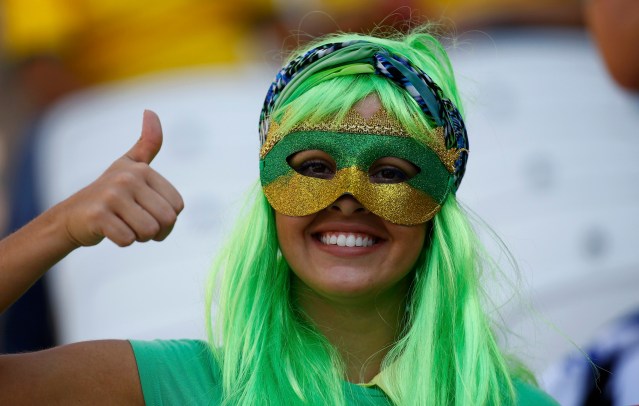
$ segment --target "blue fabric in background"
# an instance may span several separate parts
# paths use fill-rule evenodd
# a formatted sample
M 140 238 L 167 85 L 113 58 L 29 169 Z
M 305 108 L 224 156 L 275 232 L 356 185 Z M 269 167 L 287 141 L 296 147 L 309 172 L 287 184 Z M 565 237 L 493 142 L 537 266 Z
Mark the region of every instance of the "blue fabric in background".
M 3 325 L 0 331 L 0 353 L 16 353 L 39 350 L 55 345 L 55 332 L 45 277 L 37 282 L 17 301 L 3 314 Z M 27 129 L 23 135 L 22 144 L 17 155 L 12 157 L 9 184 L 9 207 L 8 232 L 17 230 L 39 214 L 42 210 L 36 186 L 36 171 L 35 142 L 38 137 L 39 129 L 39 123 L 36 119 Z

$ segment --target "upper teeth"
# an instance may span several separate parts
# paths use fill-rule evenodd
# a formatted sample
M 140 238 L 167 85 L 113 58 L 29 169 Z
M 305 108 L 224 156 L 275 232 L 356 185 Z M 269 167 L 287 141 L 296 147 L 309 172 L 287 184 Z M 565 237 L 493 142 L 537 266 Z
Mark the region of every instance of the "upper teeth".
M 335 245 L 345 247 L 367 247 L 372 246 L 375 242 L 375 238 L 371 236 L 363 234 L 343 233 L 324 233 L 320 235 L 320 240 L 323 244 L 330 245 Z

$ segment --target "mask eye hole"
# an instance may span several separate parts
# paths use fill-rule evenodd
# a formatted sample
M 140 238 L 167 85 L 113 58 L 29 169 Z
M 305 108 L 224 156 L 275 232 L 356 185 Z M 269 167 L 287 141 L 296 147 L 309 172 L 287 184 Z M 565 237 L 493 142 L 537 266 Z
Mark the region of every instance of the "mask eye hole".
M 397 157 L 383 157 L 374 162 L 369 169 L 369 178 L 372 183 L 391 184 L 404 182 L 414 177 L 421 171 L 419 167 L 408 161 Z
M 300 174 L 305 176 L 323 179 L 331 179 L 335 176 L 336 168 L 335 162 L 329 154 L 321 150 L 307 150 L 303 151 L 300 151 L 291 155 L 286 159 L 290 167 Z

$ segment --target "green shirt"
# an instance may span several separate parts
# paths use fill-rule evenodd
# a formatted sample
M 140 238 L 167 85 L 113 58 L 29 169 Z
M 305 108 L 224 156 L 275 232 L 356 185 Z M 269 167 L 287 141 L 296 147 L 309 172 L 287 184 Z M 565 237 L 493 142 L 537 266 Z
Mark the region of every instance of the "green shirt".
M 220 405 L 222 392 L 220 371 L 206 343 L 198 340 L 170 340 L 138 341 L 132 340 L 131 344 L 135 355 L 146 405 Z M 381 390 L 375 387 L 369 388 L 345 382 L 345 393 L 348 404 L 362 406 L 392 405 L 390 401 Z M 518 381 L 514 381 L 518 397 L 518 406 L 535 406 L 558 405 L 555 401 L 538 389 Z

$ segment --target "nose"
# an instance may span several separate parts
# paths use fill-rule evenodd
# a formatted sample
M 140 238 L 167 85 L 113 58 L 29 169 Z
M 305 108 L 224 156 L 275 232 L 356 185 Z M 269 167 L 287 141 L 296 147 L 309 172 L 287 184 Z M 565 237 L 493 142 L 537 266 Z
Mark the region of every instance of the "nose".
M 349 194 L 345 194 L 338 198 L 330 207 L 329 205 L 329 210 L 333 211 L 337 211 L 345 215 L 352 215 L 358 213 L 364 214 L 369 213 L 369 210 L 364 207 L 356 198 Z

